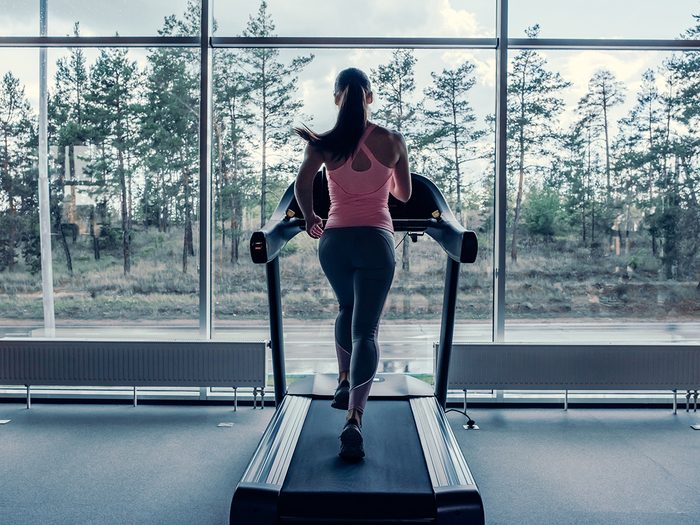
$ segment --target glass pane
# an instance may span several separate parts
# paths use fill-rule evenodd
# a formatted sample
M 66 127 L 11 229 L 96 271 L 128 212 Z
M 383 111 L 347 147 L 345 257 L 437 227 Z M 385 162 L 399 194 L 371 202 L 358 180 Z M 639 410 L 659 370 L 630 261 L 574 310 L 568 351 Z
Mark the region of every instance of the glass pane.
M 699 340 L 700 301 L 698 279 L 700 268 L 698 208 L 698 100 L 692 79 L 682 72 L 697 69 L 696 53 L 618 52 L 607 51 L 541 52 L 526 50 L 514 53 L 510 62 L 509 107 L 507 282 L 507 339 L 511 341 L 536 341 L 637 342 Z
M 112 36 L 116 34 L 123 36 L 139 36 L 158 35 L 161 30 L 168 36 L 195 36 L 199 34 L 199 26 L 200 0 L 148 0 L 144 1 L 124 0 L 114 0 L 97 2 L 89 0 L 50 0 L 48 4 L 49 8 L 48 29 L 50 35 L 62 36 L 75 34 L 75 24 L 79 24 L 80 36 Z M 166 24 L 165 17 L 172 17 L 173 26 Z M 134 16 L 136 8 L 139 16 Z
M 698 38 L 697 32 L 694 37 L 686 34 L 687 29 L 696 25 L 692 16 L 700 14 L 700 4 L 695 0 L 675 0 L 671 2 L 660 2 L 656 0 L 617 0 L 613 2 L 606 0 L 569 0 L 565 2 L 558 0 L 517 0 L 509 3 L 509 35 L 514 38 L 524 38 L 527 28 L 538 24 L 541 30 L 540 37 L 547 38 L 596 38 L 653 39 Z
M 0 11 L 3 15 L 0 19 L 0 36 L 38 36 L 40 31 L 39 22 L 39 0 L 34 1 L 20 0 L 0 0 Z
M 38 103 L 38 71 L 39 51 L 31 49 L 0 50 L 2 65 L 0 69 L 0 164 L 0 336 L 24 336 L 43 324 L 38 218 L 38 151 L 36 142 L 38 123 L 37 107 Z
M 106 48 L 98 49 L 49 49 L 49 138 L 53 269 L 57 336 L 86 337 L 166 337 L 174 334 L 192 336 L 198 335 L 198 170 L 199 80 L 198 53 L 194 50 L 161 48 L 132 50 Z M 34 335 L 42 334 L 41 281 L 34 260 L 39 250 L 34 208 L 12 207 L 6 188 L 16 193 L 25 191 L 23 173 L 18 162 L 0 200 L 5 215 L 16 215 L 19 222 L 12 239 L 4 239 L 2 249 L 21 261 L 0 273 L 7 307 L 2 308 L 2 322 L 17 325 L 17 319 L 34 321 Z M 24 50 L 6 52 L 13 70 L 38 69 L 36 57 L 32 66 Z M 29 162 L 35 157 L 36 142 L 24 140 L 16 131 L 17 157 Z M 29 76 L 28 95 L 32 114 L 36 113 L 38 94 L 35 77 Z
M 198 54 L 195 50 L 162 48 L 149 50 L 124 50 L 114 49 L 57 51 L 50 54 L 54 84 L 50 115 L 55 125 L 51 140 L 55 162 L 54 184 L 60 201 L 62 227 L 55 241 L 54 271 L 57 291 L 64 292 L 63 309 L 57 304 L 57 326 L 69 320 L 97 328 L 100 336 L 110 334 L 105 326 L 139 326 L 129 335 L 162 336 L 187 330 L 194 336 L 198 327 L 198 169 L 199 81 Z M 115 335 L 127 335 L 121 330 Z
M 364 50 L 267 50 L 267 71 L 278 68 L 286 74 L 273 76 L 278 95 L 291 96 L 278 107 L 277 100 L 266 99 L 270 108 L 265 156 L 267 181 L 265 210 L 262 217 L 265 222 L 297 172 L 305 145 L 291 131 L 291 126 L 305 123 L 319 132 L 331 128 L 337 113 L 332 94 L 334 79 L 341 67 L 354 66 L 364 69 L 372 80 L 375 99 L 372 120 L 396 129 L 400 126 L 410 145 L 413 171 L 427 175 L 441 188 L 454 211 L 458 209 L 458 192 L 452 145 L 445 136 L 421 146 L 428 134 L 435 131 L 446 110 L 427 90 L 435 85 L 432 75 L 452 75 L 465 90 L 458 96 L 459 140 L 461 218 L 466 227 L 478 231 L 481 255 L 475 265 L 463 265 L 455 341 L 490 340 L 492 292 L 491 273 L 492 200 L 494 139 L 490 117 L 494 107 L 494 55 L 492 51 Z M 214 51 L 214 91 L 215 103 L 213 151 L 215 182 L 215 325 L 217 337 L 269 338 L 266 284 L 263 265 L 254 265 L 250 259 L 248 240 L 261 223 L 262 167 L 263 160 L 261 77 L 256 73 L 255 51 L 226 49 Z M 438 340 L 446 257 L 437 243 L 425 235 L 416 244 L 396 233 L 398 266 L 381 325 L 382 371 L 432 375 L 433 366 L 433 342 Z M 337 371 L 332 328 L 337 310 L 337 301 L 318 263 L 317 243 L 304 233 L 295 237 L 282 253 L 281 269 L 288 375 Z M 410 64 L 404 79 L 413 78 L 414 86 L 402 98 L 402 114 L 411 116 L 397 121 L 391 112 L 390 81 L 378 81 L 379 70 L 396 75 L 401 60 Z M 401 270 L 403 244 L 408 245 L 410 270 Z M 437 112 L 430 119 L 425 109 Z M 305 63 L 295 70 L 293 63 Z
M 405 36 L 424 37 L 434 36 L 447 37 L 493 37 L 495 33 L 495 0 L 384 0 L 380 1 L 360 0 L 352 2 L 341 0 L 304 0 L 292 2 L 285 0 L 269 0 L 266 4 L 268 13 L 273 17 L 271 30 L 265 36 L 380 36 L 401 37 Z M 244 34 L 249 17 L 257 15 L 262 4 L 257 0 L 238 0 L 230 1 L 214 0 L 214 13 L 218 36 L 238 36 Z
M 74 36 L 77 24 L 79 36 L 113 36 L 117 33 L 121 36 L 156 36 L 164 29 L 167 35 L 176 36 L 195 36 L 199 34 L 199 22 L 200 0 L 118 0 L 102 1 L 80 0 L 49 0 L 47 4 L 48 10 L 48 35 L 53 36 Z M 0 12 L 4 13 L 0 21 L 0 36 L 39 36 L 39 0 L 0 0 Z M 176 20 L 173 26 L 166 28 L 166 17 L 172 17 Z M 138 8 L 138 16 L 134 16 L 134 8 Z

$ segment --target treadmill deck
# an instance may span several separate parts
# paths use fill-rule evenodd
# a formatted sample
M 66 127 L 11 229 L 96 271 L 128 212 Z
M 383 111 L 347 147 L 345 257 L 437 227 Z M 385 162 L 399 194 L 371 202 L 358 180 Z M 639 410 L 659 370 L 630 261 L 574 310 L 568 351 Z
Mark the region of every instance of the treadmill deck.
M 435 509 L 434 495 L 409 402 L 405 400 L 388 401 L 378 400 L 368 402 L 363 420 L 363 432 L 366 456 L 362 462 L 354 464 L 345 462 L 339 456 L 339 435 L 345 422 L 345 412 L 331 408 L 329 400 L 313 400 L 311 405 L 280 494 L 279 507 L 280 516 L 301 516 L 319 519 L 430 519 L 436 516 L 425 515 L 427 509 Z

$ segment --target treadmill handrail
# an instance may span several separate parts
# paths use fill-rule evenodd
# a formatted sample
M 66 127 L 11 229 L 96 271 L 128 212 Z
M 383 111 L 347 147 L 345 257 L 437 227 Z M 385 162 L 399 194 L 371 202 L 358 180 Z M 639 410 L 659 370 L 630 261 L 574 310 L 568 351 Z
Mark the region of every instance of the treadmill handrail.
M 305 229 L 305 220 L 296 218 L 287 218 L 277 221 L 270 220 L 263 228 L 254 232 L 251 237 L 250 244 L 251 256 L 254 263 L 263 264 L 268 263 L 278 257 L 281 251 L 288 242 L 296 235 Z
M 406 231 L 424 231 L 434 239 L 453 260 L 462 263 L 474 263 L 478 253 L 478 242 L 475 233 L 463 227 L 455 218 L 439 189 L 426 177 L 416 174 L 411 174 L 414 187 L 427 187 L 439 207 L 437 218 L 397 219 L 394 223 L 395 230 L 403 231 L 405 222 L 418 227 Z M 255 263 L 262 264 L 272 261 L 295 235 L 305 230 L 305 220 L 301 217 L 287 215 L 290 209 L 298 207 L 294 195 L 294 182 L 286 190 L 270 220 L 261 228 L 253 233 L 250 243 L 251 257 Z M 325 176 L 323 172 L 316 174 L 317 180 Z M 416 194 L 414 189 L 413 199 Z

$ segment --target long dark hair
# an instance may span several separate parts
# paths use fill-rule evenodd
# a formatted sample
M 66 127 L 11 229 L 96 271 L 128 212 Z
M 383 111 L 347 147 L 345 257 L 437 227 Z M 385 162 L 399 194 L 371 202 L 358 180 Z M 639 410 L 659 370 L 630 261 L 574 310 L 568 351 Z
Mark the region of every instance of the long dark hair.
M 335 82 L 334 95 L 340 97 L 337 121 L 332 129 L 322 134 L 317 134 L 305 125 L 301 128 L 294 128 L 295 132 L 305 140 L 318 148 L 331 154 L 334 160 L 348 159 L 357 147 L 359 140 L 365 129 L 368 118 L 367 96 L 371 93 L 370 81 L 364 72 L 356 68 L 347 68 L 339 73 Z

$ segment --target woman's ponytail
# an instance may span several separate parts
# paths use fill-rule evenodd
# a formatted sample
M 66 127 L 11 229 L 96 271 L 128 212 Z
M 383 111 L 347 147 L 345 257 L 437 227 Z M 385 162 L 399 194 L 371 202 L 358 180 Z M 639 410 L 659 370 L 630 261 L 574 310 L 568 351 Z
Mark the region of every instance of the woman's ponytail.
M 330 153 L 335 160 L 346 159 L 352 155 L 356 148 L 366 126 L 368 115 L 367 98 L 371 92 L 370 84 L 366 75 L 361 70 L 354 68 L 342 70 L 336 79 L 335 94 L 339 99 L 339 109 L 336 124 L 330 131 L 318 135 L 306 126 L 302 128 L 295 128 L 295 132 L 305 140 L 320 149 Z

